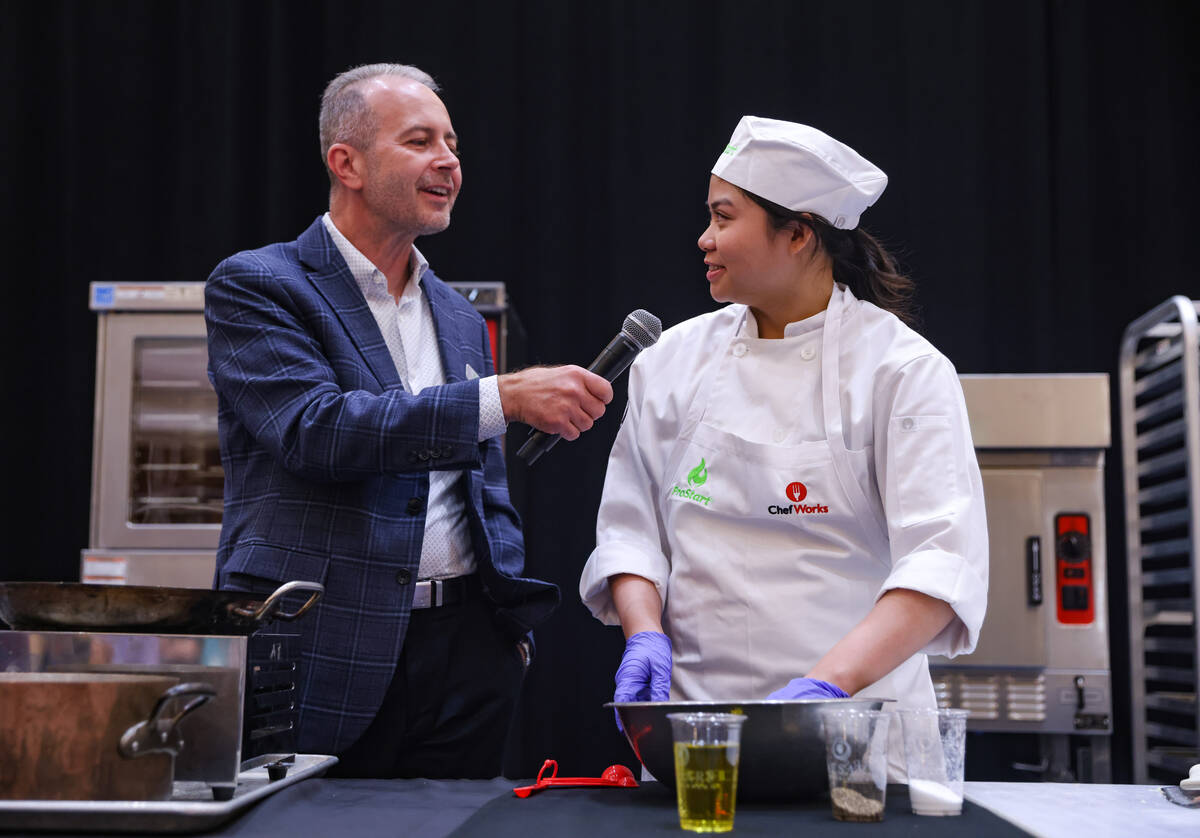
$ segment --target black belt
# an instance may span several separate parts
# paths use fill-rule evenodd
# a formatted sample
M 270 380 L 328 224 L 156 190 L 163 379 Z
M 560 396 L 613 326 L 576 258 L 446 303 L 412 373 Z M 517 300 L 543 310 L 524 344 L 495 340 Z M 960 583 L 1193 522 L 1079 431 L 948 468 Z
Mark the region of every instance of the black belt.
M 414 610 L 432 608 L 463 603 L 467 598 L 470 584 L 475 578 L 474 574 L 446 579 L 424 580 L 416 583 L 412 607 Z

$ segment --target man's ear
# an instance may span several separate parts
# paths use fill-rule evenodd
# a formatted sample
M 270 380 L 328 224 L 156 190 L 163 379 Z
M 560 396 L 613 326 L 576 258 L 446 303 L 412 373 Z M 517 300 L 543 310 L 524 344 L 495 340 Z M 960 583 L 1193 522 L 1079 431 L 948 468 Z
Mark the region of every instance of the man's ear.
M 363 186 L 363 178 L 364 162 L 362 154 L 352 146 L 342 143 L 337 143 L 330 146 L 326 158 L 327 166 L 337 180 L 345 187 L 352 190 L 360 190 Z

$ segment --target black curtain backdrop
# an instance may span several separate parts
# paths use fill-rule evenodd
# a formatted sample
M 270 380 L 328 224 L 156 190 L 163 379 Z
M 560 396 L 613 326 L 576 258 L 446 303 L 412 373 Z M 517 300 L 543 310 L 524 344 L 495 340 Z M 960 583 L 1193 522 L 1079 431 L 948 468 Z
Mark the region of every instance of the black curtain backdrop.
M 632 308 L 646 307 L 669 325 L 712 308 L 695 240 L 703 227 L 707 172 L 742 114 L 809 122 L 848 142 L 890 174 L 890 186 L 864 223 L 899 252 L 918 284 L 924 332 L 964 373 L 1109 372 L 1115 399 L 1118 340 L 1128 322 L 1174 293 L 1200 296 L 1190 245 L 1198 218 L 1196 30 L 1192 2 L 858 1 L 613 2 L 104 2 L 0 4 L 6 258 L 0 315 L 6 414 L 3 579 L 75 579 L 88 530 L 96 322 L 85 301 L 89 280 L 203 280 L 219 260 L 240 249 L 293 238 L 325 208 L 327 183 L 318 153 L 315 116 L 326 80 L 351 65 L 388 59 L 420 65 L 440 81 L 464 151 L 465 186 L 450 231 L 419 242 L 440 275 L 450 280 L 503 280 L 525 329 L 524 361 L 588 363 Z M 509 464 L 527 535 L 529 571 L 563 586 L 564 605 L 539 633 L 539 660 L 529 677 L 508 771 L 528 776 L 549 756 L 575 776 L 634 759 L 603 709 L 623 645 L 619 630 L 595 622 L 578 601 L 577 577 L 594 543 L 594 523 L 607 456 L 623 405 L 623 385 L 605 420 L 578 442 L 560 445 L 534 467 Z M 1119 439 L 1108 458 L 1108 573 L 1116 700 L 1115 779 L 1129 779 L 1125 565 Z

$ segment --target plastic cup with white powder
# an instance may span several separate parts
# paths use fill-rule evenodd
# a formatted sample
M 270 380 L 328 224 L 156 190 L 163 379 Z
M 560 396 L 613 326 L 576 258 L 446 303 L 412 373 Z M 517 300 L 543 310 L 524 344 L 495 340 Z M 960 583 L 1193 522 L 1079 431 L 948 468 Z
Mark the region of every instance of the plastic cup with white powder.
M 902 721 L 910 800 L 914 814 L 938 816 L 957 815 L 962 811 L 966 721 L 969 711 L 952 709 L 905 709 L 898 711 Z

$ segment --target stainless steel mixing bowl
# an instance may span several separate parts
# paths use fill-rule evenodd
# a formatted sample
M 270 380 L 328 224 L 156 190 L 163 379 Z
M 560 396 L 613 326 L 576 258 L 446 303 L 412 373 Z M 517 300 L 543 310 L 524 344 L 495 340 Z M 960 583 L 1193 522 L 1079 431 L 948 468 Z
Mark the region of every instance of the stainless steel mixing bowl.
M 833 706 L 881 710 L 884 699 L 850 699 L 658 702 L 623 702 L 604 705 L 616 709 L 630 745 L 647 770 L 662 783 L 674 788 L 674 762 L 672 733 L 667 714 L 678 712 L 711 712 L 744 714 L 748 717 L 742 728 L 738 776 L 738 800 L 786 800 L 818 799 L 829 794 L 820 710 Z

